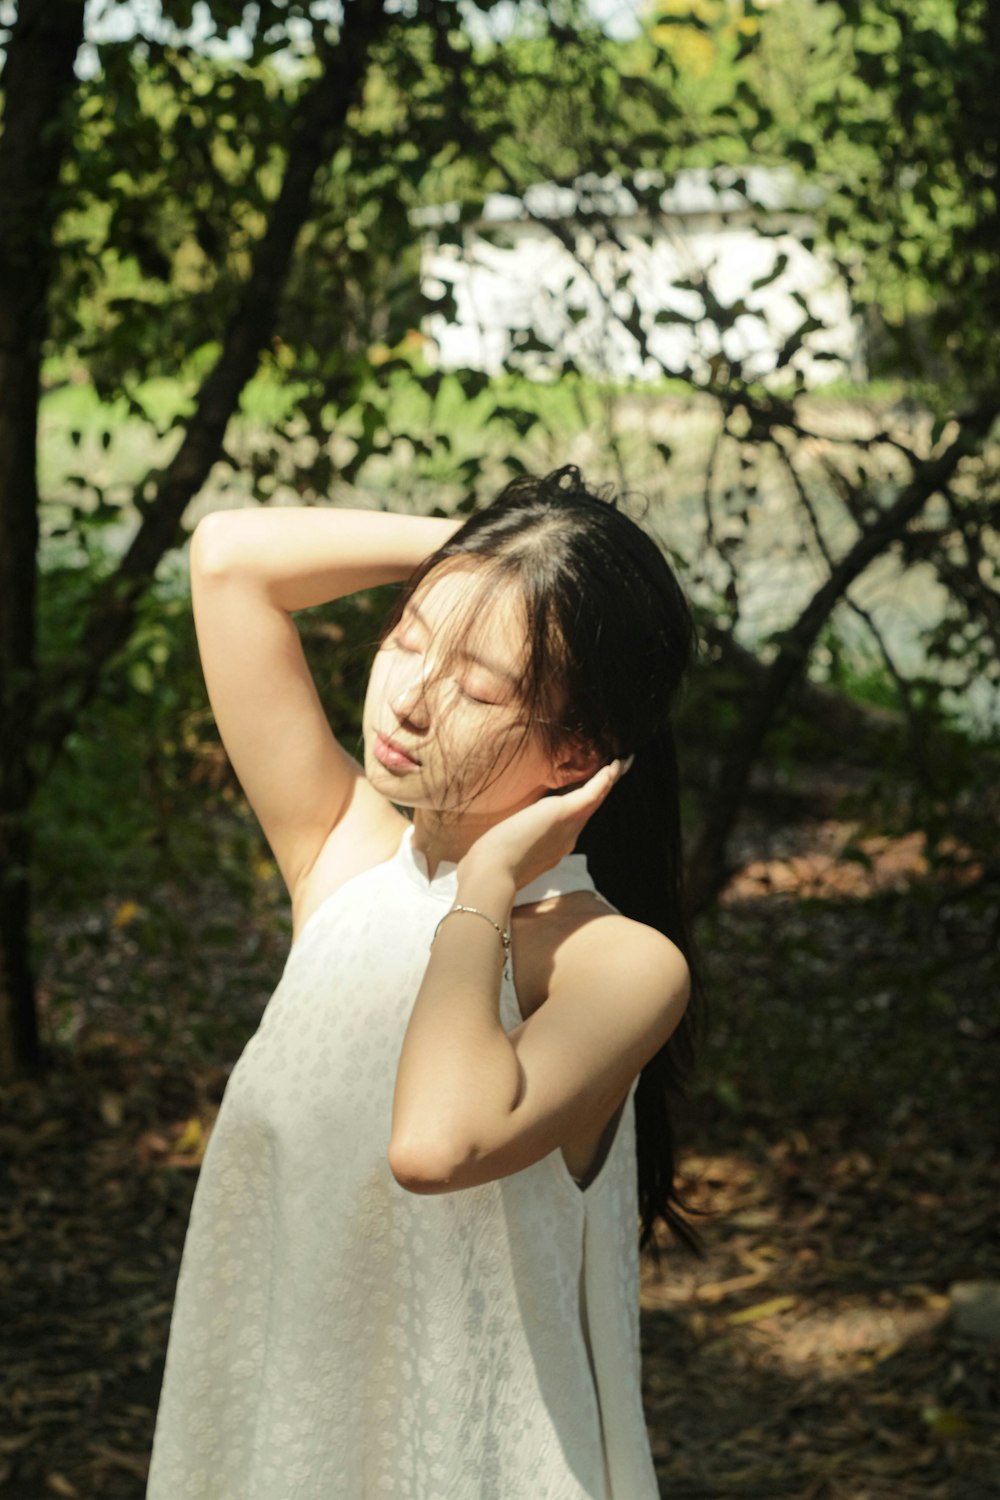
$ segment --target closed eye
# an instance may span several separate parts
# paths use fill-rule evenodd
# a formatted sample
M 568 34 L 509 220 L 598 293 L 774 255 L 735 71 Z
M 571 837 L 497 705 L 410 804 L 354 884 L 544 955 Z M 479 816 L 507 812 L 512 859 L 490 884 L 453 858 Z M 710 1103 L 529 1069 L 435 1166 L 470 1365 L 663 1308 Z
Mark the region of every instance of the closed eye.
M 389 647 L 401 650 L 410 654 L 419 654 L 419 648 L 411 642 L 404 639 L 401 635 L 393 634 L 387 640 L 385 644 Z M 468 700 L 484 706 L 498 706 L 497 700 L 485 698 L 471 692 L 460 683 L 456 683 L 462 696 Z
M 471 693 L 459 684 L 459 690 L 463 697 L 479 704 L 487 706 L 496 706 L 496 700 L 487 699 L 479 697 Z

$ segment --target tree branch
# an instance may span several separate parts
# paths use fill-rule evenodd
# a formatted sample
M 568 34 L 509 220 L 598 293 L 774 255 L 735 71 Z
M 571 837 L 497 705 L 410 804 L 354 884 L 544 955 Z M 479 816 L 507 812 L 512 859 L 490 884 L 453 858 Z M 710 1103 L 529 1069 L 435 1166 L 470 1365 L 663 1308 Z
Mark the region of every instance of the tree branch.
M 309 215 L 315 178 L 336 147 L 350 110 L 359 97 L 373 46 L 390 23 L 381 0 L 353 0 L 346 8 L 337 46 L 324 46 L 325 70 L 304 99 L 299 124 L 290 143 L 284 177 L 265 232 L 256 247 L 250 273 L 224 335 L 219 359 L 204 381 L 178 451 L 149 498 L 142 496 L 147 480 L 137 487 L 135 502 L 143 518 L 117 572 L 97 590 L 75 655 L 45 692 L 48 702 L 60 705 L 45 717 L 38 735 L 49 761 L 54 759 L 80 711 L 92 695 L 108 660 L 127 642 L 134 620 L 137 603 L 165 552 L 178 543 L 183 511 L 205 482 L 221 451 L 225 433 L 242 391 L 256 371 L 261 351 L 271 334 L 299 234 Z
M 921 465 L 894 501 L 859 538 L 834 568 L 784 636 L 778 653 L 767 668 L 738 733 L 732 736 L 732 749 L 719 768 L 709 800 L 710 810 L 693 849 L 688 886 L 692 908 L 699 911 L 715 896 L 729 874 L 726 863 L 727 843 L 742 803 L 751 770 L 766 735 L 793 684 L 803 676 L 816 638 L 839 600 L 870 563 L 900 537 L 930 499 L 945 486 L 963 458 L 977 450 L 989 432 L 1000 408 L 995 402 L 963 418 L 956 438 L 942 455 Z
M 865 625 L 877 645 L 886 668 L 895 683 L 904 707 L 911 754 L 919 776 L 928 790 L 932 789 L 932 777 L 918 723 L 909 682 L 898 667 L 883 634 L 871 613 L 851 597 L 849 590 L 844 590 L 844 601 Z M 835 563 L 821 528 L 817 511 L 795 466 L 792 455 L 788 453 L 780 439 L 774 438 L 773 443 L 794 486 L 801 506 L 808 518 L 815 542 L 828 568 L 833 571 Z M 862 514 L 861 498 L 855 487 L 838 470 L 838 477 L 845 491 L 851 492 L 852 500 L 848 507 L 855 519 Z M 834 466 L 826 464 L 828 472 Z

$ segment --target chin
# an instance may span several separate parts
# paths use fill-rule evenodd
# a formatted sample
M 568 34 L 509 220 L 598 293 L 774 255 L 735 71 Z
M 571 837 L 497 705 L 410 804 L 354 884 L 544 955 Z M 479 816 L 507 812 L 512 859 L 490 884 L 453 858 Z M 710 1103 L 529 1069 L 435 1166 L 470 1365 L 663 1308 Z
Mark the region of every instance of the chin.
M 366 751 L 364 768 L 366 779 L 372 787 L 396 805 L 410 807 L 417 805 L 413 793 L 403 788 L 403 778 L 384 767 L 370 751 Z

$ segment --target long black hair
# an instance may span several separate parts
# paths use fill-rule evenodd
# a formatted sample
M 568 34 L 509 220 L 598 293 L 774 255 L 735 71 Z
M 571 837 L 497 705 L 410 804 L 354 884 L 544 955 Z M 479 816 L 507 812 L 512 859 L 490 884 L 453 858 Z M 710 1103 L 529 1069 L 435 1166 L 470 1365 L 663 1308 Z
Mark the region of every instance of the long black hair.
M 677 1192 L 671 1097 L 682 1093 L 692 1065 L 701 1007 L 701 994 L 684 907 L 678 777 L 672 718 L 677 693 L 693 653 L 695 638 L 691 612 L 663 551 L 611 496 L 588 489 L 574 465 L 541 477 L 526 475 L 512 480 L 489 505 L 474 514 L 409 577 L 382 630 L 383 642 L 396 626 L 406 604 L 424 577 L 445 560 L 469 555 L 501 580 L 517 581 L 525 606 L 530 648 L 521 689 L 529 727 L 536 727 L 554 755 L 569 742 L 597 752 L 603 761 L 635 754 L 633 766 L 586 824 L 575 848 L 585 855 L 596 889 L 623 914 L 663 932 L 683 951 L 691 973 L 691 997 L 677 1029 L 643 1068 L 635 1096 L 639 1208 L 641 1220 L 640 1248 L 659 1254 L 653 1226 L 661 1218 L 688 1248 L 700 1252 L 699 1237 L 677 1208 L 693 1212 Z

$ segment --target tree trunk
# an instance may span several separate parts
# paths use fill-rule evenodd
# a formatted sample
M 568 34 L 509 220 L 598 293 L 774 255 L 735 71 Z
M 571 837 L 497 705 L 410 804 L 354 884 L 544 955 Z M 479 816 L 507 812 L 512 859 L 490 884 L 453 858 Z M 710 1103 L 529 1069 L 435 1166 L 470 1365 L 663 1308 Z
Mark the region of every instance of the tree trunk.
M 836 688 L 801 678 L 790 693 L 788 702 L 832 743 L 850 747 L 850 758 L 863 766 L 877 763 L 890 751 L 901 751 L 906 744 L 907 722 L 903 711 L 854 700 Z M 761 690 L 769 671 L 769 665 L 735 640 L 730 630 L 712 623 L 698 622 L 701 642 L 710 648 L 711 658 L 700 670 L 708 675 L 720 667 L 733 677 L 732 690 L 725 695 L 740 713 L 746 713 L 750 703 Z M 704 779 L 707 784 L 712 774 L 706 766 Z
M 71 134 L 71 98 L 75 84 L 73 64 L 83 36 L 83 0 L 20 0 L 4 69 L 3 133 L 0 137 L 0 1082 L 41 1071 L 42 1059 L 36 1018 L 30 948 L 31 842 L 28 814 L 33 787 L 30 757 L 35 715 L 35 576 L 38 533 L 36 451 L 41 345 L 45 330 L 47 294 L 53 267 L 52 241 L 60 168 Z

